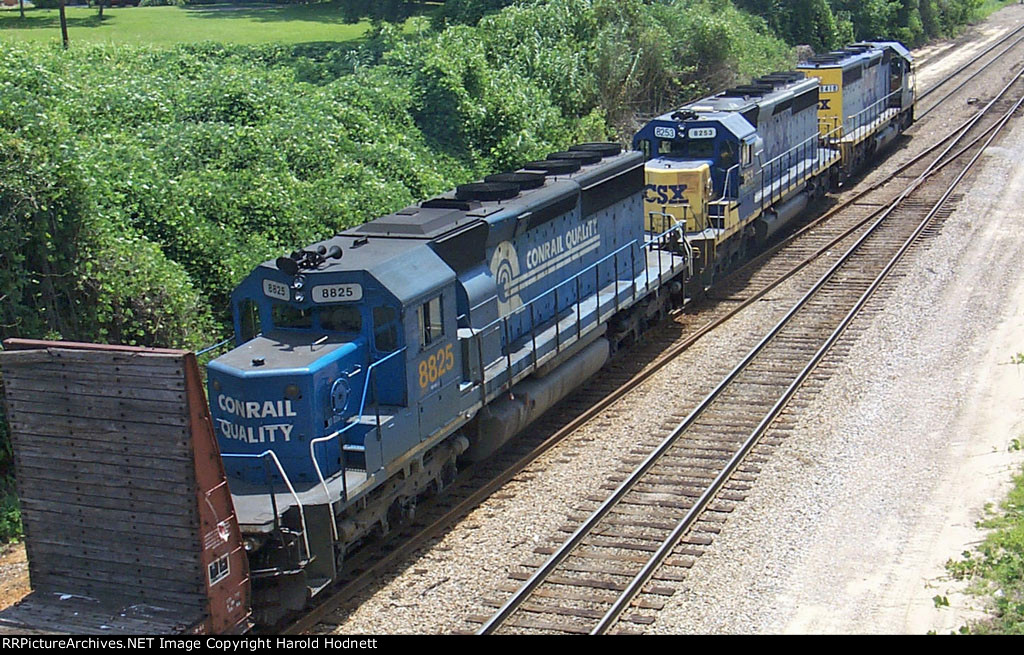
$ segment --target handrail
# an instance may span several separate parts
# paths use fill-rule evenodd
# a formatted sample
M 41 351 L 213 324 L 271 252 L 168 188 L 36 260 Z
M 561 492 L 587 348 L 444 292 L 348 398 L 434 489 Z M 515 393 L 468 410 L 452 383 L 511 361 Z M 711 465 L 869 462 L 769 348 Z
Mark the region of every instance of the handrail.
M 311 552 L 309 547 L 304 510 L 303 506 L 295 490 L 277 456 L 272 450 L 267 450 L 259 454 L 239 453 L 222 453 L 223 458 L 233 457 L 240 458 L 261 459 L 268 457 L 272 459 L 277 469 L 294 500 L 299 510 L 302 527 L 303 539 L 306 551 L 306 556 L 309 557 Z M 273 501 L 273 489 L 271 489 L 271 497 Z
M 579 285 L 580 280 L 593 272 L 597 276 L 599 285 L 599 265 L 612 260 L 616 266 L 615 276 L 618 281 L 618 256 L 628 249 L 632 253 L 638 250 L 642 252 L 658 245 L 668 235 L 682 226 L 685 232 L 685 221 L 676 223 L 669 228 L 647 240 L 635 239 L 627 243 L 578 272 L 571 277 L 555 285 L 514 309 L 479 328 L 473 328 L 474 334 L 469 338 L 477 341 L 477 347 L 481 376 L 480 382 L 482 398 L 486 399 L 486 377 L 485 370 L 490 366 L 483 361 L 483 355 L 479 346 L 484 336 L 492 331 L 507 325 L 510 319 L 524 312 L 532 311 L 534 305 L 553 293 L 558 300 L 558 292 L 567 285 L 576 284 L 577 339 L 581 333 L 580 319 L 582 296 Z M 509 386 L 512 380 L 511 347 L 514 340 L 510 335 L 506 337 L 504 346 Z M 561 310 L 556 303 L 553 317 L 557 327 Z M 636 262 L 631 256 L 635 295 Z M 687 255 L 679 255 L 685 259 L 688 268 L 692 268 L 692 264 Z M 596 317 L 600 319 L 600 302 L 596 308 Z M 531 336 L 538 326 L 534 321 L 531 328 Z M 559 334 L 557 347 L 561 348 L 561 338 Z M 660 269 L 658 273 L 659 283 L 663 273 Z M 536 362 L 536 347 L 532 354 Z M 616 287 L 616 300 L 619 293 Z
M 860 115 L 873 109 L 882 103 L 887 103 L 892 96 L 902 95 L 902 89 L 898 90 L 899 91 L 892 92 L 858 112 L 847 117 L 848 121 L 852 120 L 856 122 L 856 120 Z M 883 112 L 878 112 L 876 116 L 881 114 Z
M 730 175 L 734 169 L 738 170 L 740 168 L 740 164 L 738 163 L 727 169 L 726 169 L 725 173 L 722 196 L 715 202 L 720 203 L 728 199 L 738 198 L 739 194 L 739 184 L 738 182 L 735 196 L 731 196 L 728 194 L 729 188 Z
M 613 259 L 620 253 L 635 246 L 644 249 L 657 244 L 660 239 L 679 227 L 680 223 L 676 223 L 675 225 L 639 245 L 641 239 L 635 239 L 620 247 L 592 264 L 581 270 L 573 276 L 557 284 L 513 310 L 504 317 L 500 317 L 483 326 L 480 330 L 486 330 L 526 310 L 532 304 L 537 302 L 548 295 L 556 292 L 556 290 L 565 285 L 576 281 L 584 275 L 589 273 L 608 260 Z
M 217 349 L 226 345 L 234 340 L 234 335 L 219 342 L 204 348 L 196 352 L 196 356 L 198 357 L 206 353 Z
M 403 347 L 370 364 L 367 370 L 358 413 L 353 415 L 345 426 L 329 435 L 316 438 L 310 441 L 310 456 L 319 480 L 324 490 L 328 506 L 332 504 L 330 492 L 315 455 L 315 445 L 333 440 L 338 437 L 358 423 L 359 420 L 363 418 L 367 394 L 371 379 L 375 368 L 379 365 L 405 351 L 408 347 Z M 333 510 L 330 511 L 333 537 L 336 541 L 338 536 L 335 516 Z M 347 498 L 346 482 L 344 473 L 346 468 L 342 465 L 342 479 L 343 495 Z M 355 417 L 355 421 L 350 420 Z

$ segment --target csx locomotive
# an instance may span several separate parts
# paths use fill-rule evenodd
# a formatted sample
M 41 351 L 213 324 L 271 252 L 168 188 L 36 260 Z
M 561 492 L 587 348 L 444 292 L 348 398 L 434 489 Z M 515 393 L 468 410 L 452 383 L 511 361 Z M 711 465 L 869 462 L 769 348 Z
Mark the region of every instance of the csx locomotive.
M 231 295 L 236 347 L 208 364 L 208 402 L 248 560 L 254 616 L 269 625 L 296 610 L 337 578 L 345 556 L 360 543 L 413 516 L 418 498 L 451 484 L 460 462 L 486 457 L 602 367 L 612 353 L 670 310 L 705 291 L 719 275 L 760 247 L 804 210 L 809 201 L 840 181 L 912 123 L 914 107 L 912 62 L 907 50 L 895 42 L 862 43 L 809 60 L 795 71 L 770 74 L 658 116 L 635 135 L 632 152 L 608 143 L 582 144 L 389 214 L 257 267 Z

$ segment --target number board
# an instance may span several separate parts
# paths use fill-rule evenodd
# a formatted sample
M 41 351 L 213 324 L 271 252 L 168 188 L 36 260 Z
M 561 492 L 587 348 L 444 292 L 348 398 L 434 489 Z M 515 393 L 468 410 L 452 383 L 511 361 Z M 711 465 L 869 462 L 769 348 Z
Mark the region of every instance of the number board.
M 838 92 L 840 86 L 833 84 L 821 85 L 820 90 L 823 93 L 833 93 Z
M 689 128 L 688 135 L 690 139 L 705 139 L 714 138 L 716 135 L 716 128 L 712 127 L 707 128 Z
M 440 348 L 433 354 L 420 361 L 418 366 L 419 384 L 421 391 L 432 389 L 437 381 L 444 375 L 453 370 L 455 364 L 453 350 L 453 344 L 449 344 Z
M 266 296 L 276 299 L 286 301 L 290 301 L 290 291 L 288 285 L 268 279 L 263 279 L 263 289 Z
M 669 127 L 654 127 L 654 135 L 659 138 L 672 139 L 676 138 L 676 132 L 675 128 Z
M 318 303 L 353 302 L 361 300 L 363 294 L 362 289 L 360 284 L 334 284 L 332 285 L 321 285 L 313 287 L 311 293 L 313 302 Z

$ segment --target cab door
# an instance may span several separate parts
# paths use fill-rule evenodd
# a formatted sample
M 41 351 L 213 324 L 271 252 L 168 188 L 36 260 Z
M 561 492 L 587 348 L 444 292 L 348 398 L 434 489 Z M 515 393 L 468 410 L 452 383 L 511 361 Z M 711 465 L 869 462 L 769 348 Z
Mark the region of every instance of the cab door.
M 414 310 L 417 352 L 412 359 L 411 382 L 412 395 L 418 398 L 419 429 L 421 441 L 427 438 L 457 417 L 458 386 L 462 368 L 462 354 L 456 343 L 455 288 L 452 284 L 439 293 L 423 299 Z

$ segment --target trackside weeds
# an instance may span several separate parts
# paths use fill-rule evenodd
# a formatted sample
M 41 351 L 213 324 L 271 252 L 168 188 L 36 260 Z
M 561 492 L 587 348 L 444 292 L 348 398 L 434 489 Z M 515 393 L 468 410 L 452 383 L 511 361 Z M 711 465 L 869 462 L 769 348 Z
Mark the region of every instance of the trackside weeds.
M 991 517 L 979 522 L 979 527 L 992 531 L 975 551 L 965 551 L 959 560 L 949 560 L 945 566 L 955 579 L 971 581 L 968 592 L 989 597 L 994 615 L 988 619 L 969 623 L 958 630 L 964 634 L 1024 634 L 1024 466 L 1014 480 L 1014 486 L 1007 498 L 1001 503 L 1000 512 L 993 512 Z M 1020 440 L 1013 440 L 1009 448 L 1020 449 Z

